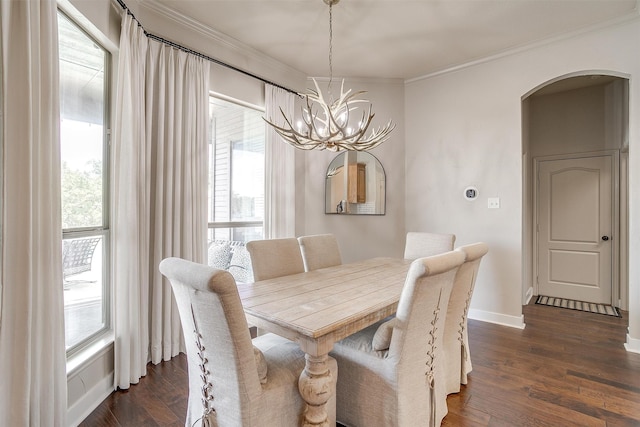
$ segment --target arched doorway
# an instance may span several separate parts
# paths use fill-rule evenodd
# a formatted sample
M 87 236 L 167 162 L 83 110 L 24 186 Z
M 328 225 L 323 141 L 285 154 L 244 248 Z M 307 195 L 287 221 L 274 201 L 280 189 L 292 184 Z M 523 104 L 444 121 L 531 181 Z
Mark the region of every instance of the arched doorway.
M 523 301 L 527 301 L 534 295 L 558 296 L 586 301 L 609 303 L 627 310 L 628 296 L 627 160 L 628 156 L 628 80 L 623 76 L 600 72 L 584 72 L 553 79 L 529 92 L 522 98 L 523 148 L 523 232 Z M 552 181 L 556 183 L 552 188 L 548 183 Z

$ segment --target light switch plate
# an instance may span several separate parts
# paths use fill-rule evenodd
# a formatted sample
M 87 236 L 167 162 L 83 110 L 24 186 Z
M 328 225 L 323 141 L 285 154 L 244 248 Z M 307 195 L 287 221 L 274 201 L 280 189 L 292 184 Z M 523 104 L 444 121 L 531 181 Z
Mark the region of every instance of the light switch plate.
M 488 208 L 491 209 L 496 209 L 500 207 L 500 199 L 497 197 L 493 197 L 495 198 L 488 198 Z

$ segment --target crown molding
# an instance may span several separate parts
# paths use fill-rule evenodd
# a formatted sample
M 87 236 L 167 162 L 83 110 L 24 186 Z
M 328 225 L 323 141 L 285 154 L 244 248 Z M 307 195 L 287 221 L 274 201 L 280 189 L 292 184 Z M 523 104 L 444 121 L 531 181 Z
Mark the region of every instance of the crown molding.
M 623 16 L 576 30 L 547 38 L 534 42 L 525 44 L 504 50 L 500 52 L 480 58 L 476 60 L 463 63 L 432 72 L 421 76 L 404 80 L 405 85 L 458 71 L 478 65 L 494 61 L 503 58 L 521 53 L 586 34 L 626 24 L 630 22 L 640 20 L 640 12 L 638 6 L 639 0 L 632 11 Z

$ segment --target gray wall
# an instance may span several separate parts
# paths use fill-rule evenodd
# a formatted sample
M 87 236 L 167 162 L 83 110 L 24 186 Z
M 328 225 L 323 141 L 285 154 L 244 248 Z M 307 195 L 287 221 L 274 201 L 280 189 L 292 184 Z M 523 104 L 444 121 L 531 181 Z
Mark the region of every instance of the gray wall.
M 397 125 L 388 141 L 370 151 L 382 164 L 386 175 L 386 215 L 341 215 L 325 214 L 325 177 L 328 165 L 338 153 L 312 151 L 303 153 L 304 166 L 299 172 L 303 174 L 304 190 L 298 193 L 299 208 L 296 213 L 297 235 L 309 234 L 330 233 L 336 234 L 344 263 L 379 256 L 390 256 L 401 257 L 403 253 L 405 232 L 404 215 L 405 196 L 404 191 L 405 182 L 404 131 L 404 86 L 402 81 L 392 80 L 364 80 L 350 79 L 345 81 L 345 87 L 354 90 L 367 90 L 366 98 L 372 103 L 375 115 L 371 127 L 381 127 L 390 119 Z
M 620 137 L 622 133 L 613 129 L 618 120 L 614 120 L 617 109 L 612 108 L 623 101 L 615 102 L 608 100 L 615 95 L 614 86 L 622 85 L 623 81 L 604 85 L 592 86 L 539 96 L 531 96 L 530 101 L 530 157 L 545 156 L 572 153 L 580 153 L 622 148 L 623 142 Z

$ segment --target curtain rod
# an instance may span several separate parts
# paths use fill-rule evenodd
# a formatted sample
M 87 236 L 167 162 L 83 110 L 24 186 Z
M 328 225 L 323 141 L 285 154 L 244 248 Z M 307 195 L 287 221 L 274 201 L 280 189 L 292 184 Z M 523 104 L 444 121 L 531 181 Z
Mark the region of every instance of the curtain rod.
M 207 60 L 235 71 L 263 82 L 300 96 L 298 92 L 286 87 L 263 78 L 247 71 L 241 69 L 209 56 L 158 36 L 146 31 L 141 23 L 122 0 L 116 0 L 117 2 L 126 13 L 132 17 L 143 30 L 144 34 L 149 38 L 172 47 Z

